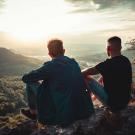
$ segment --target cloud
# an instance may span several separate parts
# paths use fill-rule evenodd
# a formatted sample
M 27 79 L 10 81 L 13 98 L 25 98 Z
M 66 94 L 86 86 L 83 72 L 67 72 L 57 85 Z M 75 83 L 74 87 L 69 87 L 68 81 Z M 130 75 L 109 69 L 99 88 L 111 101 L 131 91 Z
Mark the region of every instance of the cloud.
M 67 1 L 71 3 L 72 3 L 75 8 L 72 12 L 74 13 L 87 12 L 91 11 L 96 10 L 100 7 L 100 5 L 95 3 L 93 0 L 65 0 Z
M 101 10 L 111 8 L 118 8 L 120 7 L 123 8 L 121 7 L 125 8 L 125 7 L 129 9 L 135 10 L 135 5 L 134 7 L 135 3 L 135 0 L 65 0 L 68 2 L 72 3 L 76 9 L 72 12 L 88 12 L 94 10 Z
M 100 4 L 100 9 L 108 8 L 112 7 L 123 6 L 124 8 L 125 4 L 127 6 L 131 6 L 131 7 L 135 4 L 135 0 L 93 0 L 94 2 Z
M 2 7 L 5 0 L 0 0 L 0 9 Z

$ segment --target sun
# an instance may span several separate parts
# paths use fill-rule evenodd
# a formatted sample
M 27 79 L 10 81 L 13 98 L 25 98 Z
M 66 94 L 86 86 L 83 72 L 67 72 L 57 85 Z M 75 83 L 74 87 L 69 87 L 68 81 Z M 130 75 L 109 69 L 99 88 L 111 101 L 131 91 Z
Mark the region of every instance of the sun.
M 13 1 L 7 0 L 5 8 L 2 14 L 0 14 L 0 31 L 3 31 L 9 33 L 12 37 L 18 39 L 16 40 L 29 41 L 33 41 L 38 40 L 49 37 L 51 35 L 58 34 L 64 32 L 69 29 L 64 25 L 68 25 L 64 22 L 65 18 L 65 17 L 68 13 L 70 6 L 66 4 L 64 0 L 60 0 L 56 1 L 52 0 L 42 0 L 38 1 L 30 0 L 29 1 L 25 0 L 19 0 L 21 1 L 15 0 L 11 0 Z

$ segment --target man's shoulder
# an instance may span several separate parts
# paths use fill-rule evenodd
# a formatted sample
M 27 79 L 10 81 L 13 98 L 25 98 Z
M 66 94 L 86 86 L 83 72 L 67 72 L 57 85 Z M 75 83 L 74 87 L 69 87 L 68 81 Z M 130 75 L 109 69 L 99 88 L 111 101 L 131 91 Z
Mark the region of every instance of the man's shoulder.
M 53 62 L 57 61 L 55 62 L 59 61 L 61 61 L 70 62 L 68 63 L 72 62 L 76 62 L 77 63 L 75 59 L 67 56 L 61 56 L 63 57 L 59 57 L 53 60 Z
M 42 64 L 44 65 L 49 65 L 53 63 L 52 61 L 47 61 Z
M 74 59 L 76 58 L 70 58 L 68 57 L 71 62 L 72 63 L 78 66 L 79 66 L 78 62 Z
M 65 57 L 65 59 L 73 61 L 76 61 L 75 58 L 67 56 L 63 56 Z
M 48 68 L 46 67 L 51 68 L 54 64 L 54 62 L 52 61 L 47 61 L 43 63 L 43 67 L 45 67 Z
M 121 55 L 122 58 L 129 62 L 130 62 L 129 58 L 123 55 Z
M 112 60 L 108 58 L 106 60 L 105 58 L 102 62 L 98 63 L 98 65 L 101 64 L 103 65 L 110 62 Z
M 121 55 L 118 60 L 120 65 L 121 64 L 131 65 L 131 63 L 128 57 L 127 57 L 123 55 Z

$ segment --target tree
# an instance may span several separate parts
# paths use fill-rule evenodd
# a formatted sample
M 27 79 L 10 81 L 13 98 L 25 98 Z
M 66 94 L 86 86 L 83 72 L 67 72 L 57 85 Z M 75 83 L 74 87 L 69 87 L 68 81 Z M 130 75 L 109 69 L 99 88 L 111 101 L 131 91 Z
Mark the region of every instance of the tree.
M 126 42 L 127 45 L 130 45 L 130 48 L 128 49 L 135 49 L 135 38 L 133 39 L 132 39 Z
M 135 46 L 135 39 L 132 39 L 130 42 L 131 45 Z

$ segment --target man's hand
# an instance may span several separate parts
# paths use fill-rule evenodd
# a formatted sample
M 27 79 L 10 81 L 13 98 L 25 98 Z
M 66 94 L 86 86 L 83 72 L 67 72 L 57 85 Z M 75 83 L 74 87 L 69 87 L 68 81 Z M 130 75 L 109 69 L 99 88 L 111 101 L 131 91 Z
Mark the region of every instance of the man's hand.
M 88 69 L 86 69 L 82 71 L 82 73 L 85 78 L 89 75 L 95 75 L 99 74 L 98 70 L 94 67 Z
M 101 78 L 100 76 L 98 80 L 99 84 L 101 84 L 103 87 L 104 85 L 103 80 L 103 76 L 101 76 Z

